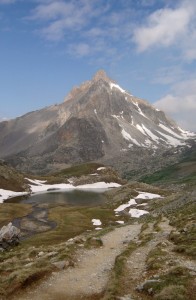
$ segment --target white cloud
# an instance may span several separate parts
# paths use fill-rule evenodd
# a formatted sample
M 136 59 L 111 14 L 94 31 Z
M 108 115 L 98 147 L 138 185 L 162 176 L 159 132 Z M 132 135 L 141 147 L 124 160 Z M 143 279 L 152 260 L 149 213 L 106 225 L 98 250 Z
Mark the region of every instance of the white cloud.
M 172 92 L 154 103 L 154 106 L 162 110 L 175 119 L 180 125 L 186 129 L 192 130 L 196 131 L 196 124 L 195 120 L 196 112 L 196 79 L 192 80 L 186 81 L 180 82 L 174 86 Z
M 184 8 L 173 9 L 165 8 L 166 9 L 161 9 L 153 13 L 148 17 L 146 25 L 135 29 L 134 34 L 134 40 L 136 43 L 140 52 L 144 51 L 154 46 L 169 46 L 175 42 L 181 37 L 181 35 L 187 31 L 187 27 L 189 23 L 191 15 L 190 11 Z
M 16 0 L 0 0 L 0 4 L 10 4 L 16 2 Z
M 74 32 L 83 30 L 86 25 L 88 25 L 92 18 L 97 16 L 101 14 L 104 10 L 104 8 L 96 6 L 96 1 L 92 1 L 82 0 L 79 1 L 73 0 L 66 2 L 59 0 L 55 1 L 45 1 L 40 4 L 33 10 L 31 15 L 26 19 L 38 21 L 45 22 L 45 24 L 40 31 L 43 37 L 49 40 L 62 40 L 67 34 L 71 34 L 70 30 Z
M 38 28 L 36 31 L 41 37 L 48 41 L 54 42 L 53 41 L 65 44 L 65 52 L 71 55 L 78 57 L 88 56 L 91 57 L 96 55 L 96 62 L 100 59 L 110 60 L 117 59 L 122 56 L 123 51 L 121 50 L 118 54 L 119 40 L 121 40 L 121 48 L 124 44 L 124 49 L 130 42 L 131 33 L 130 24 L 130 12 L 128 8 L 123 6 L 124 0 L 118 0 L 121 7 L 117 12 L 114 12 L 111 1 L 99 0 L 71 0 L 67 1 L 57 0 L 52 1 L 48 0 L 37 0 L 37 5 L 31 12 L 30 16 L 24 19 L 28 21 L 34 22 Z
M 74 44 L 69 46 L 69 48 L 68 52 L 71 54 L 73 54 L 77 56 L 77 57 L 81 57 L 89 55 L 89 54 L 91 51 L 91 49 L 89 45 L 85 43 L 77 43 L 79 44 Z
M 139 52 L 143 52 L 150 49 L 166 48 L 174 46 L 181 51 L 182 57 L 187 60 L 192 60 L 196 59 L 196 52 L 195 48 L 196 40 L 196 20 L 195 16 L 196 10 L 196 6 L 195 1 L 189 0 L 186 0 L 178 2 L 179 6 L 174 8 L 165 8 L 157 10 L 148 16 L 143 25 L 136 28 L 133 33 L 133 40 L 136 45 Z

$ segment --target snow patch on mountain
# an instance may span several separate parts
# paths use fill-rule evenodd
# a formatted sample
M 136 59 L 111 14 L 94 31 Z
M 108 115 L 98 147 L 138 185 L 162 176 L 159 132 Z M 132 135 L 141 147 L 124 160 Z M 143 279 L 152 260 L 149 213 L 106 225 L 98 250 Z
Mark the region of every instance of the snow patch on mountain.
M 174 131 L 167 127 L 163 124 L 160 123 L 159 126 L 160 127 L 165 131 L 166 131 L 172 135 L 179 139 L 183 139 L 181 138 L 183 137 L 178 134 L 174 132 Z
M 139 113 L 141 115 L 148 119 L 148 117 L 144 114 L 139 106 L 140 105 L 136 102 L 134 102 L 132 103 L 136 106 Z
M 170 145 L 176 147 L 180 145 L 185 145 L 185 143 L 175 138 L 165 134 L 161 132 L 157 131 L 157 132 L 165 138 Z
M 124 138 L 125 139 L 129 141 L 132 141 L 135 145 L 140 146 L 142 145 L 136 140 L 137 139 L 132 138 L 130 134 L 128 133 L 127 133 L 123 128 L 121 132 Z
M 146 135 L 146 133 L 143 128 L 143 127 L 138 124 L 137 123 L 136 127 L 142 134 Z
M 150 138 L 154 141 L 159 144 L 159 137 L 158 137 L 154 134 L 147 128 L 142 124 L 142 127 Z
M 182 132 L 183 137 L 186 138 L 196 137 L 196 133 L 188 131 L 183 130 L 182 128 L 178 127 L 178 130 Z
M 118 85 L 111 82 L 110 83 L 110 87 L 111 89 L 115 88 L 119 90 L 123 93 L 125 93 L 127 92 Z

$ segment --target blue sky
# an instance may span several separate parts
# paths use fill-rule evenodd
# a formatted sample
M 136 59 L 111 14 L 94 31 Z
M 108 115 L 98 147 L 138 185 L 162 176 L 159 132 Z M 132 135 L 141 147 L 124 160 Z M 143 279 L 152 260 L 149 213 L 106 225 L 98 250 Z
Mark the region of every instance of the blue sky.
M 103 69 L 125 89 L 137 96 L 147 100 L 170 115 L 185 129 L 196 130 L 195 118 L 196 110 L 196 1 L 190 0 L 66 0 L 0 0 L 0 119 L 13 118 L 30 111 L 61 102 L 72 87 L 90 79 L 97 70 Z

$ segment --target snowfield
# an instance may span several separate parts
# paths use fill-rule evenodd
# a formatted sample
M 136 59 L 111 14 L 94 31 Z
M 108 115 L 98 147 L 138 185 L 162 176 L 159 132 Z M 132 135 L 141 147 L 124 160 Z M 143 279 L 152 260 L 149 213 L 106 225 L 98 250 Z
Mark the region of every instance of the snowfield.
M 147 203 L 143 203 L 137 204 L 136 199 L 140 199 L 149 200 L 151 199 L 164 198 L 158 194 L 155 194 L 146 192 L 142 192 L 140 191 L 138 195 L 133 199 L 132 200 L 131 198 L 127 204 L 123 204 L 118 207 L 115 209 L 114 209 L 116 216 L 119 216 L 118 213 L 123 211 L 127 208 L 131 206 L 143 206 L 147 205 Z M 131 217 L 138 218 L 143 215 L 150 213 L 146 210 L 143 210 L 135 208 L 131 208 L 130 210 L 129 208 L 129 213 Z M 118 222 L 117 220 L 116 222 Z
M 46 181 L 29 179 L 30 178 L 24 178 L 27 180 L 32 184 L 29 184 L 31 191 L 31 193 L 44 193 L 53 191 L 57 190 L 61 191 L 72 190 L 76 189 L 79 190 L 83 190 L 83 189 L 87 190 L 91 190 L 93 189 L 97 191 L 97 192 L 102 190 L 100 189 L 105 189 L 117 187 L 121 186 L 120 184 L 116 183 L 97 182 L 92 184 L 81 185 L 75 186 L 70 182 L 70 184 L 63 184 L 65 183 L 57 184 L 47 184 Z M 16 192 L 8 190 L 0 189 L 0 203 L 3 203 L 3 201 L 9 199 L 7 198 L 11 198 L 24 195 L 28 195 L 30 193 L 26 192 Z

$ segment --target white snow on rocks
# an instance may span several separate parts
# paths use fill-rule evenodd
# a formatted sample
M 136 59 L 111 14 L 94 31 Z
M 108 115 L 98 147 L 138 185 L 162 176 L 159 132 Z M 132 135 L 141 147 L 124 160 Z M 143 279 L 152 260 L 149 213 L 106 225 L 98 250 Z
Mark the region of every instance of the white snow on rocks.
M 27 195 L 29 193 L 25 192 L 16 192 L 8 190 L 0 189 L 0 203 L 3 203 L 5 199 L 6 201 L 7 199 L 19 196 Z
M 71 184 L 67 184 L 63 183 L 59 184 L 40 184 L 42 183 L 37 184 L 36 181 L 31 180 L 30 182 L 35 184 L 31 184 L 30 186 L 32 194 L 33 193 L 37 193 L 50 191 L 52 189 L 60 190 L 73 189 L 73 185 Z
M 118 85 L 111 82 L 110 83 L 110 87 L 111 89 L 115 88 L 119 90 L 123 93 L 125 93 L 127 92 Z
M 42 183 L 39 181 L 30 179 L 30 180 L 27 178 L 31 183 L 35 183 L 32 185 L 30 185 L 30 186 L 32 193 L 37 193 L 50 191 L 55 189 L 57 190 L 84 189 L 105 189 L 114 187 L 118 187 L 121 185 L 117 183 L 113 183 L 97 182 L 95 183 L 82 185 L 74 186 L 71 184 L 67 184 L 63 183 L 59 184 L 50 184 Z
M 182 128 L 178 127 L 178 129 L 183 133 L 181 134 L 185 137 L 183 138 L 187 138 L 187 139 L 191 137 L 195 137 L 196 135 L 196 133 L 188 131 L 183 130 Z
M 126 209 L 124 208 L 130 207 L 132 205 L 136 205 L 137 204 L 135 200 L 136 199 L 130 199 L 128 203 L 127 204 L 123 204 L 119 206 L 119 207 L 114 210 L 116 213 L 122 211 Z
M 128 203 L 120 205 L 118 208 L 114 209 L 116 216 L 118 216 L 118 213 L 123 211 L 127 208 L 134 205 L 137 206 L 144 206 L 148 204 L 146 203 L 137 204 L 136 199 L 143 199 L 148 200 L 157 198 L 161 198 L 163 197 L 158 194 L 156 194 L 145 192 L 139 192 L 139 193 L 134 199 L 130 199 Z M 130 210 L 129 208 L 129 213 L 131 216 L 132 217 L 138 218 L 143 215 L 149 213 L 148 211 L 135 208 L 131 208 Z
M 115 222 L 119 224 L 124 224 L 124 221 L 119 221 L 121 220 Z
M 147 134 L 151 139 L 157 143 L 159 143 L 159 137 L 158 137 L 154 134 L 147 128 L 142 124 L 142 127 Z
M 97 171 L 104 170 L 107 168 L 105 167 L 101 167 L 97 168 Z
M 185 143 L 173 137 L 167 135 L 161 132 L 157 131 L 160 135 L 161 135 L 167 140 L 169 144 L 175 147 L 179 145 L 185 145 Z
M 110 82 L 110 87 L 111 89 L 115 88 L 121 91 L 121 92 L 129 95 L 132 96 L 132 95 L 127 92 L 119 86 L 119 85 L 112 82 Z
M 139 146 L 141 146 L 137 141 L 136 139 L 135 141 L 134 137 L 133 139 L 129 133 L 127 133 L 123 128 L 121 132 L 122 134 L 122 135 L 124 138 L 125 139 L 129 141 L 131 141 L 135 144 Z
M 95 183 L 90 184 L 75 186 L 77 187 L 72 187 L 75 189 L 104 189 L 117 187 L 121 186 L 120 184 L 116 183 L 111 183 L 113 182 L 109 183 L 101 182 L 97 182 Z
M 149 212 L 144 210 L 136 209 L 131 209 L 130 208 L 129 213 L 131 216 L 132 217 L 138 218 L 143 215 L 146 214 L 150 213 Z
M 132 103 L 136 106 L 139 113 L 141 115 L 148 119 L 146 115 L 145 117 L 145 114 L 144 114 L 139 106 L 140 105 L 136 102 L 134 102 Z
M 174 132 L 174 131 L 167 127 L 163 124 L 160 123 L 159 126 L 160 127 L 167 132 L 179 139 L 183 139 L 181 138 L 183 137 L 178 134 Z
M 98 219 L 92 219 L 92 222 L 94 226 L 98 226 L 102 225 L 102 222 Z
M 149 199 L 162 198 L 159 194 L 155 194 L 146 192 L 139 192 L 139 195 L 134 199 Z
M 136 126 L 136 128 L 144 135 L 146 135 L 146 133 L 142 127 L 142 125 L 141 127 L 138 123 Z
M 102 182 L 98 182 L 90 184 L 81 185 L 75 186 L 73 185 L 71 180 L 68 181 L 71 183 L 67 184 L 63 183 L 59 184 L 47 184 L 46 181 L 39 180 L 26 178 L 31 184 L 29 184 L 31 191 L 31 193 L 41 193 L 50 192 L 53 190 L 59 190 L 63 191 L 76 189 L 83 190 L 83 189 L 90 190 L 94 189 L 98 192 L 104 189 L 112 188 L 121 186 L 120 184 L 111 182 L 111 183 Z M 27 192 L 16 192 L 8 190 L 0 189 L 0 203 L 3 203 L 4 200 L 15 197 L 30 194 Z M 98 175 L 97 173 L 95 174 L 91 174 L 94 175 Z M 105 168 L 103 167 L 102 167 L 100 168 Z

